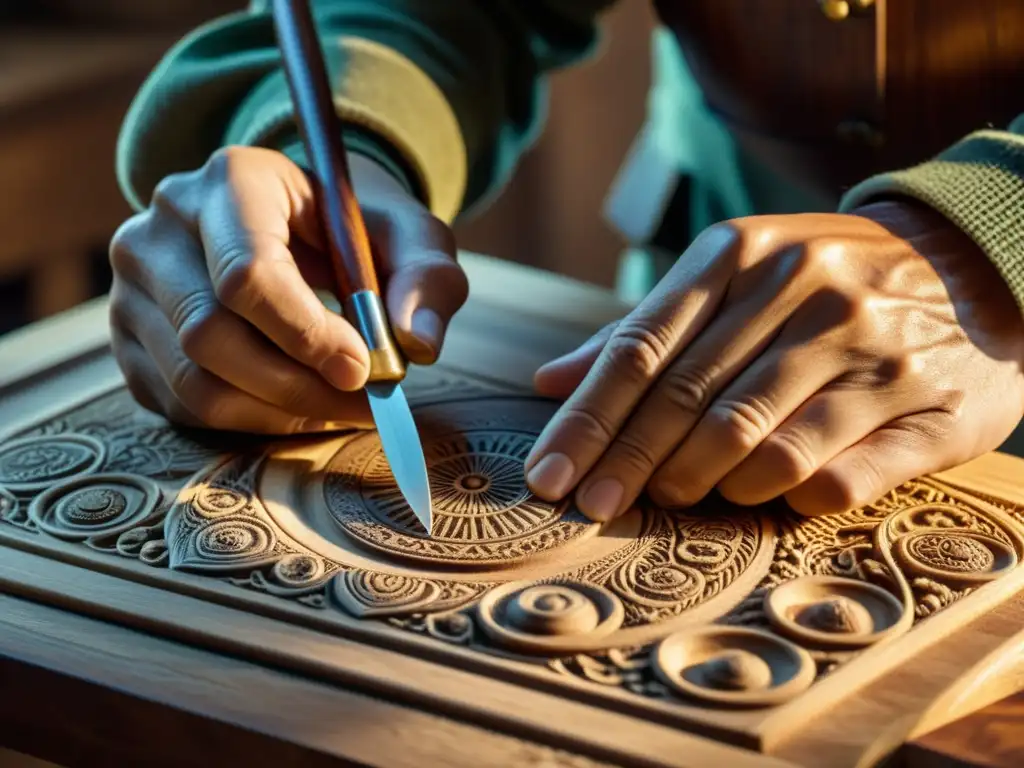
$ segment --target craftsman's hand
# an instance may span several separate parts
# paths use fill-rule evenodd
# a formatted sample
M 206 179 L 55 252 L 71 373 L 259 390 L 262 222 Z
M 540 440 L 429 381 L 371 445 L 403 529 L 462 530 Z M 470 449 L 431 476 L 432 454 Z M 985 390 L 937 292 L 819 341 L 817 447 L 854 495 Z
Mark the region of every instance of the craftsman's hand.
M 540 496 L 556 500 L 576 489 L 576 503 L 587 516 L 602 521 L 621 515 L 646 487 L 654 501 L 669 507 L 691 506 L 714 488 L 738 504 L 756 504 L 783 495 L 795 510 L 810 515 L 837 512 L 869 503 L 907 479 L 954 466 L 1000 445 L 1024 413 L 1024 322 L 1005 283 L 971 240 L 931 209 L 908 202 L 884 202 L 860 209 L 857 215 L 797 215 L 746 218 L 715 226 L 703 233 L 644 302 L 626 318 L 570 355 L 540 369 L 536 381 L 541 393 L 569 398 L 539 439 L 527 462 L 529 486 Z
M 262 149 L 238 147 L 220 151 L 200 170 L 169 177 L 159 186 L 148 210 L 126 222 L 110 246 L 114 278 L 111 296 L 113 349 L 133 395 L 144 406 L 177 422 L 220 429 L 281 434 L 372 424 L 363 388 L 368 374 L 368 350 L 356 330 L 322 303 L 313 289 L 332 291 L 336 283 L 324 244 L 309 176 L 280 153 Z M 386 288 L 386 305 L 397 340 L 413 363 L 430 363 L 438 356 L 449 319 L 467 298 L 467 280 L 456 263 L 453 235 L 380 166 L 362 156 L 350 156 L 351 174 Z

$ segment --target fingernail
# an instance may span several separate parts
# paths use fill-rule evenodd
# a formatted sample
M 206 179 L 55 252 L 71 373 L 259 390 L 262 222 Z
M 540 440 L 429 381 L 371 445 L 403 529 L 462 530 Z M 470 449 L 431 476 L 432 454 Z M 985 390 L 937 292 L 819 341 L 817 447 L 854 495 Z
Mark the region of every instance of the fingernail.
M 441 319 L 437 313 L 431 309 L 422 307 L 414 311 L 411 320 L 411 332 L 419 341 L 435 352 L 440 348 L 441 340 L 444 331 Z
M 613 478 L 606 478 L 596 482 L 583 493 L 577 503 L 584 514 L 591 519 L 600 522 L 605 522 L 610 520 L 616 515 L 622 502 L 624 491 L 623 485 L 617 480 Z
M 551 500 L 563 499 L 571 490 L 575 472 L 575 466 L 569 457 L 560 453 L 552 453 L 541 459 L 529 472 L 527 476 L 527 483 L 531 490 L 539 496 Z
M 363 385 L 367 373 L 364 364 L 352 357 L 342 354 L 335 354 L 324 361 L 320 368 L 321 375 L 333 386 L 343 391 L 354 391 Z

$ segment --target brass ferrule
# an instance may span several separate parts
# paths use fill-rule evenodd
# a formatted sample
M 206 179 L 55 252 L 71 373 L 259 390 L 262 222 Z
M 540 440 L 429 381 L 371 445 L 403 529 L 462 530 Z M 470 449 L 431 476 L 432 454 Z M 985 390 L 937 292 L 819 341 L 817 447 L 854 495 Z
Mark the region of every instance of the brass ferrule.
M 349 322 L 356 328 L 368 346 L 370 357 L 370 367 L 369 382 L 399 382 L 404 379 L 406 372 L 404 359 L 392 335 L 380 297 L 372 291 L 358 291 L 346 299 L 344 306 L 344 313 Z

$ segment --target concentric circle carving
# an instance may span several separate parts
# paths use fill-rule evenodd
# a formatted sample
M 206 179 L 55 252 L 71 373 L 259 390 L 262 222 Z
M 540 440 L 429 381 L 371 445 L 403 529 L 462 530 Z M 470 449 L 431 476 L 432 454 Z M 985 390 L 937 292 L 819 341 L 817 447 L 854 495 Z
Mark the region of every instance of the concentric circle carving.
M 29 515 L 41 530 L 54 536 L 71 540 L 81 540 L 95 536 L 119 534 L 128 531 L 153 513 L 159 501 L 160 493 L 156 484 L 147 479 L 131 475 L 109 474 L 98 474 L 81 477 L 54 486 L 34 499 L 29 509 Z
M 325 497 L 330 514 L 344 532 L 357 543 L 399 558 L 450 564 L 503 567 L 596 533 L 596 526 L 565 505 L 552 504 L 535 497 L 525 485 L 524 462 L 537 436 L 503 428 L 426 435 L 424 448 L 431 484 L 433 511 L 433 534 L 427 538 L 397 486 L 376 434 L 365 435 L 344 446 L 330 464 L 325 482 Z
M 193 501 L 194 507 L 206 517 L 219 517 L 233 514 L 242 511 L 248 503 L 248 497 L 233 489 L 212 485 L 206 485 L 196 491 Z
M 847 578 L 827 576 L 807 576 L 784 583 L 767 594 L 765 600 L 765 612 L 770 622 L 781 632 L 806 646 L 820 648 L 856 648 L 868 646 L 905 630 L 908 624 L 903 618 L 904 611 L 901 602 L 886 590 L 876 585 Z
M 249 559 L 268 552 L 274 547 L 275 537 L 273 530 L 266 524 L 256 519 L 226 519 L 214 521 L 198 532 L 195 539 L 195 547 L 198 555 L 205 560 L 214 563 L 222 563 Z
M 996 579 L 1017 564 L 1017 554 L 1009 545 L 989 536 L 968 531 L 925 530 L 900 537 L 895 543 L 895 553 L 902 566 L 911 573 L 961 585 L 979 584 Z
M 659 677 L 678 694 L 724 706 L 759 707 L 781 704 L 807 689 L 815 679 L 816 667 L 807 651 L 766 631 L 755 629 L 712 625 L 675 633 L 664 639 L 653 651 L 654 667 Z
M 622 625 L 624 610 L 618 598 L 608 590 L 593 584 L 570 582 L 544 584 L 512 582 L 492 589 L 479 602 L 479 618 L 484 632 L 505 648 L 526 653 L 573 652 L 611 634 Z
M 304 554 L 289 554 L 277 561 L 272 570 L 272 574 L 276 581 L 285 587 L 303 587 L 313 583 L 322 578 L 325 572 L 324 562 L 319 558 Z
M 44 490 L 52 485 L 70 480 L 96 471 L 102 466 L 106 450 L 101 442 L 89 436 L 73 434 L 62 434 L 33 437 L 13 441 L 0 447 L 0 485 L 17 493 L 29 493 Z

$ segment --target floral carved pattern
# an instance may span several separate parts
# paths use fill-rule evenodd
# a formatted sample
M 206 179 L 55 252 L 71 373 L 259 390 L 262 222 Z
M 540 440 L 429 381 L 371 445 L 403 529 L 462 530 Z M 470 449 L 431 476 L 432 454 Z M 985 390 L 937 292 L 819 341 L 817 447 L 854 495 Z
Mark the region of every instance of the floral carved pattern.
M 135 407 L 124 390 L 109 394 L 0 443 L 0 535 L 86 548 L 94 554 L 153 566 L 172 590 L 180 572 L 203 577 L 232 592 L 241 607 L 285 605 L 340 632 L 358 622 L 528 664 L 549 674 L 659 702 L 697 701 L 713 707 L 771 707 L 800 695 L 818 678 L 838 671 L 876 641 L 913 631 L 914 625 L 1016 569 L 1024 556 L 1021 509 L 1001 500 L 979 497 L 925 478 L 904 485 L 869 506 L 840 515 L 803 520 L 777 504 L 746 511 L 712 499 L 686 513 L 667 512 L 644 502 L 604 531 L 566 504 L 549 504 L 531 496 L 522 477 L 525 457 L 556 405 L 435 370 L 410 389 L 430 471 L 435 517 L 434 537 L 422 535 L 397 489 L 374 433 L 339 435 L 319 460 L 295 445 L 199 435 L 174 429 Z M 296 500 L 285 513 L 265 492 L 269 465 Z

